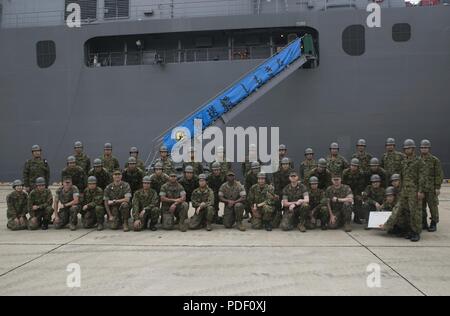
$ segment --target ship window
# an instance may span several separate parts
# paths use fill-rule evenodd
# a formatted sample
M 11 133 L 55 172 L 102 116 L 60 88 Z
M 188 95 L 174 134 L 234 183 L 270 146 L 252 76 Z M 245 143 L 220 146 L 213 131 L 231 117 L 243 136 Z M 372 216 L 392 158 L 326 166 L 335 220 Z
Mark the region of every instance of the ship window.
M 40 68 L 47 68 L 53 65 L 56 59 L 56 49 L 55 42 L 53 41 L 41 41 L 36 44 L 37 59 L 37 63 Z
M 394 41 L 399 42 L 405 42 L 410 40 L 411 36 L 411 28 L 410 24 L 406 23 L 397 23 L 399 24 L 394 24 L 392 28 L 392 37 Z
M 125 18 L 129 17 L 129 0 L 105 0 L 104 17 L 106 19 Z
M 342 46 L 344 51 L 348 54 L 352 56 L 359 56 L 365 53 L 365 29 L 363 25 L 351 25 L 346 28 L 343 32 L 342 37 Z
M 65 0 L 65 5 L 66 9 L 67 7 L 70 3 L 76 3 L 80 5 L 81 13 L 81 18 L 83 21 L 96 20 L 97 18 L 97 0 Z M 65 20 L 67 20 L 68 15 L 72 12 L 69 12 L 65 11 Z

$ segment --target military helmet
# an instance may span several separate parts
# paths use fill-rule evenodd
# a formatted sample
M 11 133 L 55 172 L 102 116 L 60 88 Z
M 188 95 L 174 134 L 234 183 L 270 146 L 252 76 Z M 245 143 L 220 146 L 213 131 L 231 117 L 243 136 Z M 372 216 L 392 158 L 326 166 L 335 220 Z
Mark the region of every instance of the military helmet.
M 320 158 L 318 161 L 318 166 L 324 168 L 328 167 L 327 166 L 327 162 L 324 158 Z
M 335 142 L 334 142 L 330 144 L 330 149 L 339 149 L 339 144 Z
M 131 147 L 130 150 L 130 154 L 133 153 L 139 153 L 139 151 L 137 147 Z
M 359 159 L 355 158 L 354 157 L 351 161 L 351 165 L 356 166 L 360 166 L 360 162 Z
M 137 161 L 135 157 L 129 157 L 128 159 L 128 163 L 129 165 L 132 164 L 137 164 Z
M 207 178 L 208 177 L 204 174 L 200 174 L 198 177 L 199 180 L 206 180 Z
M 415 141 L 411 139 L 408 139 L 404 141 L 404 143 L 403 148 L 405 149 L 412 148 L 416 148 L 416 146 Z
M 151 181 L 151 177 L 149 176 L 144 176 L 143 179 L 143 183 L 150 183 Z
M 214 162 L 211 167 L 212 167 L 212 170 L 217 170 L 221 169 L 221 166 L 219 162 Z
M 260 172 L 259 174 L 258 172 L 257 178 L 262 178 L 266 179 L 266 174 L 264 172 Z
M 88 179 L 88 184 L 97 184 L 97 178 L 94 176 L 89 176 Z
M 366 144 L 366 140 L 364 139 L 359 139 L 357 142 L 357 146 L 364 146 L 365 148 Z
M 31 149 L 32 152 L 37 151 L 41 151 L 41 147 L 38 145 L 33 145 Z
M 396 142 L 394 138 L 387 138 L 386 143 L 384 144 L 389 145 L 395 145 L 396 143 Z
M 289 175 L 292 176 L 298 176 L 298 173 L 295 171 L 291 171 Z
M 306 148 L 305 151 L 305 155 L 312 154 L 314 154 L 314 152 L 312 148 Z
M 73 156 L 69 156 L 67 159 L 67 163 L 76 163 L 76 158 Z
M 318 184 L 319 182 L 318 178 L 314 176 L 310 178 L 309 181 L 310 184 Z
M 83 148 L 83 145 L 81 141 L 77 141 L 74 143 L 74 147 L 75 149 L 79 148 Z
M 113 171 L 113 175 L 122 175 L 122 172 L 118 169 L 117 169 Z
M 168 150 L 167 146 L 163 145 L 161 146 L 159 151 L 162 152 L 168 152 Z
M 260 163 L 256 161 L 254 162 L 252 162 L 251 165 L 251 169 L 259 169 L 260 167 Z
M 104 149 L 107 150 L 112 150 L 112 144 L 110 143 L 105 143 L 104 145 Z
M 186 166 L 184 171 L 186 172 L 184 173 L 193 173 L 194 172 L 194 168 L 191 166 Z
M 63 182 L 69 182 L 67 181 L 73 182 L 73 180 L 71 176 L 64 176 L 63 178 Z
M 93 163 L 94 167 L 101 167 L 103 164 L 102 160 L 98 158 L 96 159 L 95 159 Z
M 431 143 L 430 141 L 425 139 L 426 140 L 422 140 L 420 144 L 420 148 L 431 148 Z
M 281 164 L 290 164 L 290 159 L 286 157 L 281 160 Z
M 392 181 L 394 181 L 401 180 L 401 176 L 398 174 L 393 174 L 390 179 Z
M 385 193 L 386 196 L 393 195 L 395 195 L 395 191 L 394 187 L 391 186 L 391 187 L 386 188 Z
M 375 174 L 371 176 L 370 181 L 373 182 L 381 182 L 381 177 L 377 174 Z
M 170 171 L 169 173 L 169 177 L 177 177 L 177 175 L 175 171 Z
M 42 177 L 38 177 L 35 182 L 36 185 L 46 185 L 46 180 Z
M 280 145 L 279 146 L 279 150 L 287 150 L 287 149 L 286 145 L 282 144 Z
M 370 166 L 378 166 L 380 165 L 379 160 L 379 159 L 374 157 L 373 159 L 372 157 L 369 163 Z
M 163 164 L 161 162 L 157 162 L 154 166 L 155 171 L 157 169 L 163 169 Z
M 18 186 L 23 186 L 23 182 L 20 180 L 17 180 L 13 181 L 12 187 L 15 188 Z

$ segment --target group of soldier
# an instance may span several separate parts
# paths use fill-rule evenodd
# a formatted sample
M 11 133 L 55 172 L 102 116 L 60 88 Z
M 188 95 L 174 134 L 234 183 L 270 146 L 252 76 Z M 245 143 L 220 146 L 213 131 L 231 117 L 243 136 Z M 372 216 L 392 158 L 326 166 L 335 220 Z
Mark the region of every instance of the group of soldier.
M 393 234 L 419 242 L 422 230 L 436 231 L 439 220 L 438 204 L 443 172 L 439 159 L 432 155 L 430 141 L 424 139 L 420 144 L 420 155 L 416 155 L 416 143 L 409 139 L 403 143 L 403 152 L 397 151 L 395 140 L 389 137 L 386 141 L 386 150 L 381 160 L 373 157 L 366 151 L 366 141 L 360 138 L 356 145 L 356 151 L 349 164 L 345 158 L 339 154 L 339 144 L 331 143 L 329 157 L 316 160 L 312 148 L 305 149 L 305 157 L 297 171 L 292 160 L 288 158 L 286 145 L 279 145 L 280 167 L 272 176 L 261 172 L 261 164 L 257 161 L 247 161 L 242 164 L 244 184 L 236 180 L 236 176 L 229 163 L 223 157 L 205 167 L 202 163 L 195 161 L 195 150 L 191 149 L 191 161 L 182 163 L 183 175 L 179 178 L 166 146 L 160 147 L 160 157 L 152 167 L 146 170 L 137 148 L 133 147 L 122 171 L 118 159 L 113 156 L 111 143 L 105 144 L 103 157 L 94 160 L 92 169 L 90 159 L 83 151 L 83 143 L 75 142 L 73 155 L 67 158 L 67 165 L 61 173 L 62 184 L 53 196 L 49 189 L 50 169 L 38 145 L 32 146 L 32 158 L 25 163 L 22 180 L 13 181 L 13 192 L 7 196 L 7 227 L 12 230 L 46 230 L 51 223 L 57 230 L 69 226 L 72 231 L 77 229 L 80 213 L 83 228 L 96 228 L 100 231 L 105 228 L 105 217 L 110 229 L 129 231 L 130 216 L 134 232 L 148 229 L 155 231 L 160 221 L 162 229 L 170 230 L 176 228 L 183 232 L 189 229 L 201 229 L 212 230 L 212 224 L 222 224 L 227 228 L 235 227 L 241 231 L 245 231 L 244 219 L 249 219 L 252 228 L 270 231 L 275 227 L 287 231 L 296 228 L 302 232 L 319 227 L 323 230 L 343 228 L 347 232 L 352 231 L 352 216 L 354 224 L 364 224 L 367 230 L 370 212 L 389 211 L 393 214 L 382 228 Z M 224 204 L 223 218 L 219 216 L 219 202 Z M 195 213 L 188 219 L 188 211 L 191 204 Z M 430 210 L 431 220 L 428 224 L 427 206 Z

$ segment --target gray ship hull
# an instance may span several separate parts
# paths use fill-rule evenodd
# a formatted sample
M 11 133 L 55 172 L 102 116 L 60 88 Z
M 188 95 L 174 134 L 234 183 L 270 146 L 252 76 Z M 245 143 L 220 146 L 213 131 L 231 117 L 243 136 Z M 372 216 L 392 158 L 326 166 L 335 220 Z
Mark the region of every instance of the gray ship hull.
M 40 143 L 53 170 L 53 179 L 57 179 L 75 140 L 82 140 L 89 155 L 93 158 L 100 156 L 104 142 L 113 142 L 115 154 L 123 163 L 131 146 L 138 146 L 144 159 L 148 155 L 154 138 L 260 62 L 256 60 L 207 62 L 176 64 L 89 68 L 84 63 L 84 43 L 89 39 L 97 36 L 246 28 L 293 26 L 300 22 L 319 31 L 320 67 L 313 69 L 300 69 L 231 122 L 232 126 L 280 126 L 281 141 L 289 146 L 289 155 L 298 161 L 302 159 L 304 147 L 314 147 L 317 157 L 326 155 L 329 142 L 340 141 L 343 154 L 348 157 L 354 150 L 354 144 L 359 137 L 368 140 L 368 151 L 377 156 L 382 154 L 386 137 L 395 137 L 399 143 L 406 138 L 433 140 L 433 153 L 441 158 L 446 174 L 450 176 L 450 136 L 446 133 L 450 100 L 450 7 L 431 7 L 417 9 L 405 8 L 382 10 L 382 28 L 366 29 L 366 53 L 354 58 L 342 50 L 342 31 L 351 24 L 365 24 L 367 13 L 362 10 L 255 16 L 242 16 L 111 23 L 85 26 L 80 29 L 70 29 L 63 27 L 47 27 L 0 30 L 0 145 L 2 149 L 0 160 L 0 180 L 6 181 L 20 177 L 24 161 L 29 157 L 31 144 Z M 37 68 L 35 45 L 39 40 L 54 40 L 57 46 L 57 60 L 50 69 Z M 412 29 L 412 39 L 404 44 L 392 41 L 392 24 L 408 22 Z

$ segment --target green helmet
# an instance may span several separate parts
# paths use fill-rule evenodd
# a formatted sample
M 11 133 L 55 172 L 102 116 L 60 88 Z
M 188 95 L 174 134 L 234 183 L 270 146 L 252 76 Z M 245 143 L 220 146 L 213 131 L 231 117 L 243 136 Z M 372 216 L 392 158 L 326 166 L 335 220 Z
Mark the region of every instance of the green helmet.
M 393 174 L 390 179 L 392 181 L 394 181 L 401 180 L 401 176 L 398 174 Z
M 262 178 L 266 179 L 266 174 L 263 172 L 259 172 L 261 173 L 258 173 L 257 178 L 260 179 L 258 178 Z
M 212 165 L 212 170 L 217 170 L 221 169 L 221 166 L 219 162 L 214 162 Z
M 430 141 L 425 139 L 426 140 L 422 140 L 420 144 L 420 148 L 431 148 L 431 143 Z
M 31 149 L 32 152 L 39 151 L 41 151 L 41 147 L 38 145 L 33 145 Z
M 194 168 L 191 166 L 186 166 L 184 171 L 186 172 L 184 173 L 193 173 L 194 172 Z
M 112 144 L 110 143 L 105 143 L 104 145 L 104 149 L 107 150 L 112 150 Z
M 408 139 L 404 141 L 404 143 L 403 148 L 405 149 L 412 148 L 416 148 L 416 146 L 415 141 L 411 139 Z
M 23 182 L 20 180 L 17 180 L 13 181 L 12 187 L 15 188 L 18 186 L 23 186 Z
M 322 168 L 326 168 L 327 166 L 327 162 L 324 158 L 320 158 L 318 161 L 318 166 Z
M 161 169 L 162 171 L 163 167 L 163 164 L 161 162 L 157 162 L 154 166 L 155 171 L 157 169 Z
M 339 144 L 335 142 L 333 142 L 332 144 L 331 142 L 330 149 L 335 149 L 339 150 Z
M 312 177 L 310 177 L 309 182 L 311 184 L 318 184 L 319 182 L 318 178 L 314 176 Z
M 76 141 L 74 144 L 74 148 L 76 149 L 81 148 L 83 148 L 83 145 L 81 141 Z
M 102 167 L 103 165 L 103 163 L 101 159 L 97 158 L 98 159 L 95 159 L 93 163 L 94 167 Z
M 378 158 L 372 158 L 370 161 L 369 165 L 372 166 L 378 166 L 380 165 L 379 160 Z
M 200 174 L 198 178 L 200 180 L 206 180 L 207 178 L 208 177 L 204 174 Z
M 314 154 L 314 152 L 312 148 L 306 148 L 305 151 L 305 155 L 312 154 Z
M 46 180 L 42 177 L 38 177 L 35 182 L 36 185 L 46 185 Z
M 394 138 L 389 138 L 387 139 L 385 144 L 388 145 L 396 145 L 396 142 Z
M 252 162 L 251 165 L 251 169 L 259 169 L 260 167 L 260 163 L 256 161 L 257 162 Z
M 168 150 L 167 146 L 163 145 L 161 146 L 159 151 L 162 152 L 168 152 Z
M 355 158 L 354 157 L 351 161 L 351 165 L 356 166 L 360 166 L 360 162 L 359 159 Z
M 386 196 L 395 195 L 395 191 L 394 187 L 388 187 L 387 189 L 386 187 L 385 194 Z
M 366 147 L 366 140 L 364 139 L 359 139 L 357 142 L 357 146 L 362 146 Z
M 151 183 L 151 177 L 149 176 L 145 176 L 143 179 L 143 183 Z
M 286 157 L 281 160 L 281 164 L 287 165 L 285 164 L 290 164 L 290 159 Z
M 137 164 L 137 161 L 135 157 L 129 157 L 128 159 L 128 163 L 129 165 L 131 164 L 135 165 L 133 164 Z
M 67 159 L 67 163 L 76 163 L 76 158 L 73 156 L 69 156 Z
M 97 184 L 97 178 L 95 176 L 92 176 L 88 177 L 88 184 Z
M 287 150 L 287 149 L 286 145 L 282 144 L 279 146 L 279 150 Z
M 373 182 L 381 182 L 381 177 L 377 174 L 375 174 L 371 176 L 370 181 Z

